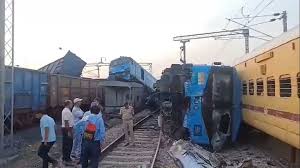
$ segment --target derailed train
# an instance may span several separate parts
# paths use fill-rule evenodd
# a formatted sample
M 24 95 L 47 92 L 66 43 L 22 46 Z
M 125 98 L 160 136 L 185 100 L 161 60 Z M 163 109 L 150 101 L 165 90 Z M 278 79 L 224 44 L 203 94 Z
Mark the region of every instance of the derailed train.
M 128 57 L 122 56 L 114 60 L 112 60 L 109 66 L 109 75 L 108 79 L 110 80 L 129 81 L 133 81 L 138 82 L 146 86 L 151 90 L 153 90 L 153 85 L 156 81 L 156 80 L 152 75 L 152 74 L 147 71 L 138 63 L 130 57 Z
M 184 65 L 179 65 L 173 64 L 171 68 L 167 68 L 163 73 L 161 79 L 157 81 L 156 86 L 157 92 L 150 97 L 148 102 L 155 102 L 162 105 L 162 107 L 164 122 L 171 124 L 170 131 L 171 135 L 175 135 L 177 131 L 182 125 L 185 113 L 183 110 L 183 97 L 189 97 L 191 101 L 189 109 L 187 113 L 187 125 L 190 135 L 191 140 L 196 143 L 206 145 L 210 147 L 214 150 L 220 150 L 225 143 L 236 141 L 242 119 L 241 112 L 241 104 L 240 81 L 235 69 L 232 67 L 220 65 L 194 65 L 190 64 Z M 167 114 L 164 112 L 166 111 L 170 112 Z M 165 109 L 170 108 L 169 111 Z

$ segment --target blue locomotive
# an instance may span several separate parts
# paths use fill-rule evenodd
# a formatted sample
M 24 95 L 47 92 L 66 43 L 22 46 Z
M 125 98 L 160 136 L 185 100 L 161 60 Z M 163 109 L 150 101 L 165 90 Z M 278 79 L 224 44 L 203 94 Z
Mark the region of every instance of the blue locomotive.
M 214 150 L 219 150 L 223 147 L 225 143 L 236 141 L 241 121 L 241 104 L 240 81 L 235 69 L 233 67 L 220 65 L 195 65 L 189 64 L 183 65 L 173 64 L 171 67 L 164 70 L 160 80 L 157 81 L 157 92 L 150 97 L 148 103 L 153 103 L 153 100 L 157 100 L 155 103 L 162 108 L 164 121 L 165 125 L 172 124 L 168 127 L 170 135 L 175 136 L 182 127 L 184 115 L 186 115 L 187 126 L 192 142 L 208 146 Z M 183 101 L 184 97 L 188 97 L 190 101 L 190 105 L 189 110 L 185 111 L 183 107 Z M 165 111 L 164 104 L 172 105 L 171 109 Z
M 196 65 L 192 67 L 191 79 L 185 82 L 185 96 L 190 97 L 191 101 L 190 109 L 187 113 L 187 124 L 192 141 L 196 143 L 210 145 L 215 150 L 220 150 L 227 141 L 235 142 L 237 138 L 241 121 L 241 104 L 240 81 L 236 71 L 233 67 L 225 66 Z
M 156 79 L 140 65 L 130 57 L 122 57 L 124 56 L 121 57 L 111 61 L 109 68 L 109 75 L 108 79 L 113 80 L 135 81 L 139 82 L 145 85 L 151 89 L 153 89 L 153 85 L 156 81 Z

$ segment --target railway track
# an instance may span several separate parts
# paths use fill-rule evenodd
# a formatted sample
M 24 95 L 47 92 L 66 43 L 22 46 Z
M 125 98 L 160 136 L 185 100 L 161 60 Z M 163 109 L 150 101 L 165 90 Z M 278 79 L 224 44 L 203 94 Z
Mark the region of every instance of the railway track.
M 148 115 L 137 122 L 134 126 L 134 133 L 135 141 L 134 145 L 125 146 L 124 138 L 124 134 L 120 136 L 106 147 L 102 151 L 102 157 L 100 162 L 99 167 L 104 168 L 135 168 L 133 167 L 140 168 L 153 168 L 158 152 L 161 139 L 161 134 L 157 124 L 157 115 Z

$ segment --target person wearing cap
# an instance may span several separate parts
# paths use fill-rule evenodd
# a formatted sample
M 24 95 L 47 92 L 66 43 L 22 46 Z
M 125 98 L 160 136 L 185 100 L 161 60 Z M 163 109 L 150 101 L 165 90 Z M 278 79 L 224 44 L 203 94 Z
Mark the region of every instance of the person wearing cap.
M 87 121 L 86 119 L 82 140 L 82 147 L 80 161 L 82 165 L 82 168 L 87 168 L 88 166 L 88 160 L 90 160 L 90 167 L 95 168 L 99 167 L 98 166 L 101 152 L 101 145 L 104 141 L 105 135 L 105 128 L 103 118 L 98 115 L 100 111 L 100 107 L 97 105 L 90 107 L 91 114 L 87 117 Z
M 80 107 L 82 102 L 82 99 L 78 98 L 76 98 L 72 101 L 74 102 L 74 106 L 72 110 L 72 112 L 74 119 L 74 124 L 73 133 L 78 132 L 78 128 L 77 131 L 75 126 L 77 125 L 77 124 L 82 118 L 84 113 L 81 109 Z M 79 150 L 78 152 L 78 147 L 80 144 L 80 136 L 77 134 L 73 136 L 73 144 L 71 154 L 71 158 L 74 160 L 79 160 L 80 154 Z
M 71 158 L 73 158 L 75 160 L 79 160 L 80 158 L 81 153 L 82 137 L 84 130 L 85 124 L 87 120 L 89 115 L 91 115 L 91 111 L 90 110 L 86 112 L 85 111 L 83 116 L 74 126 L 74 130 L 73 128 L 74 134 L 74 138 L 72 150 L 71 154 Z M 95 102 L 92 102 L 90 108 L 91 110 L 91 107 L 99 105 Z
M 125 102 L 124 106 L 120 108 L 120 113 L 122 117 L 123 127 L 123 128 L 125 135 L 126 142 L 125 146 L 129 144 L 130 141 L 129 138 L 130 137 L 132 145 L 134 144 L 134 140 L 133 127 L 133 119 L 134 111 L 133 107 L 128 104 L 128 102 Z
M 63 138 L 62 143 L 62 151 L 63 155 L 62 159 L 64 163 L 65 164 L 67 165 L 72 164 L 72 159 L 71 161 L 70 154 L 72 149 L 73 141 L 73 133 L 74 119 L 73 115 L 71 111 L 73 104 L 71 100 L 66 100 L 64 103 L 64 108 L 62 111 L 62 134 Z
M 75 98 L 73 102 L 74 102 L 74 106 L 72 110 L 72 113 L 74 117 L 74 120 L 75 124 L 82 118 L 84 113 L 81 109 L 80 107 L 82 103 L 82 99 L 78 98 Z

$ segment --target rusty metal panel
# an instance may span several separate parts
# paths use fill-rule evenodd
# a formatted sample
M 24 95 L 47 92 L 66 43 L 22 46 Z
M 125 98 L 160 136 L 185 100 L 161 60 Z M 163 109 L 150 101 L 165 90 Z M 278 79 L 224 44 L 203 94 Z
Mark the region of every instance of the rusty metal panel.
M 70 96 L 71 100 L 75 99 L 76 98 L 81 98 L 81 89 L 79 88 L 70 88 Z
M 81 88 L 81 97 L 79 98 L 82 98 L 86 103 L 87 101 L 87 103 L 91 101 L 92 94 L 91 96 L 88 88 Z
M 80 88 L 80 78 L 72 78 L 71 81 L 71 87 L 74 88 Z
M 70 99 L 71 99 L 70 88 L 68 87 L 69 88 L 65 88 L 61 87 L 60 89 L 59 87 L 59 95 L 58 93 L 59 105 L 62 106 L 63 106 L 64 101 Z
M 89 79 L 81 79 L 81 88 L 86 88 L 87 90 L 90 86 L 90 81 L 93 81 Z
M 90 88 L 96 88 L 98 83 L 99 83 L 99 80 L 90 80 Z
M 91 99 L 92 100 L 96 98 L 96 93 L 97 95 L 96 90 L 97 89 L 89 89 L 89 95 Z M 99 92 L 98 90 L 98 94 L 99 96 Z M 97 96 L 97 97 L 101 98 L 98 96 Z
M 59 87 L 70 87 L 70 77 L 62 76 L 57 76 L 59 79 Z

